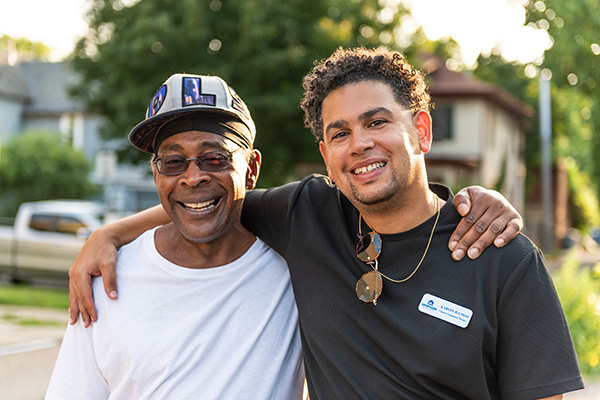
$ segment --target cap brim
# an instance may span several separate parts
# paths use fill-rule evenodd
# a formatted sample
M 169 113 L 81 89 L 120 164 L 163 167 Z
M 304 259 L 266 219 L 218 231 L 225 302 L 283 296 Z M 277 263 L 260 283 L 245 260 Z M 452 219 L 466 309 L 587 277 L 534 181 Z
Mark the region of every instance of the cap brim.
M 128 136 L 129 142 L 138 149 L 147 153 L 154 153 L 153 144 L 158 129 L 166 123 L 181 116 L 197 113 L 208 114 L 222 114 L 232 116 L 244 123 L 237 114 L 220 109 L 201 107 L 191 107 L 190 109 L 183 111 L 180 109 L 169 112 L 165 112 L 145 120 L 134 127 L 130 132 Z

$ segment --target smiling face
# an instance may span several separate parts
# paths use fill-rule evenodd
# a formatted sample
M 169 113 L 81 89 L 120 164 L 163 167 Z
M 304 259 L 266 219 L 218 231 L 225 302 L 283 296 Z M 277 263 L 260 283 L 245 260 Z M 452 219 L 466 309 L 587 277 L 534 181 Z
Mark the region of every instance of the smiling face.
M 203 172 L 194 160 L 190 162 L 186 171 L 179 175 L 170 176 L 158 174 L 157 168 L 153 165 L 153 172 L 159 198 L 163 207 L 171 218 L 181 238 L 189 242 L 206 243 L 216 240 L 235 240 L 235 236 L 241 226 L 240 219 L 243 200 L 247 189 L 254 186 L 258 173 L 260 158 L 255 152 L 253 157 L 248 157 L 247 152 L 231 141 L 220 135 L 208 132 L 190 131 L 170 136 L 161 143 L 156 157 L 178 155 L 188 158 L 195 158 L 208 152 L 232 153 L 231 167 L 215 172 Z
M 368 80 L 345 85 L 329 93 L 322 103 L 322 113 L 324 137 L 320 144 L 320 150 L 327 167 L 328 174 L 345 196 L 360 210 L 370 207 L 393 204 L 403 205 L 410 201 L 414 190 L 427 190 L 427 181 L 423 156 L 429 149 L 431 138 L 431 119 L 427 112 L 419 111 L 414 116 L 395 100 L 391 87 L 386 83 Z

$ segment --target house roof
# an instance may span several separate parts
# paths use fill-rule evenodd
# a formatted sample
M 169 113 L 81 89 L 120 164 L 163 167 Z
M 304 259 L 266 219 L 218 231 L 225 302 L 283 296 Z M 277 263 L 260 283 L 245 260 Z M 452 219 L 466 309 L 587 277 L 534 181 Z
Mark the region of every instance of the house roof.
M 27 86 L 25 82 L 25 78 L 20 68 L 16 66 L 4 66 L 0 68 L 0 97 L 4 97 L 15 98 L 20 101 L 23 101 L 29 98 Z
M 68 95 L 68 88 L 76 82 L 78 78 L 67 62 L 52 63 L 40 62 L 28 62 L 10 66 L 0 67 L 0 95 L 25 100 L 25 114 L 29 115 L 52 114 L 59 114 L 65 112 L 82 111 L 86 108 Z
M 522 102 L 502 88 L 491 84 L 478 81 L 464 74 L 449 70 L 446 66 L 444 61 L 436 55 L 430 54 L 422 56 L 423 62 L 422 66 L 429 78 L 430 82 L 430 92 L 433 99 L 447 97 L 480 97 L 493 103 L 520 118 L 531 118 L 533 115 L 533 110 L 527 105 Z

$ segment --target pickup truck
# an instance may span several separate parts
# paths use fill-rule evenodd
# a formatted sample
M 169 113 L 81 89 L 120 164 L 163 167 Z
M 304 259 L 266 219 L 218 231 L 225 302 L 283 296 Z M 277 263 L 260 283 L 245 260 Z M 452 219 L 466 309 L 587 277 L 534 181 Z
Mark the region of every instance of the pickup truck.
M 99 204 L 87 201 L 66 200 L 62 201 L 46 201 L 23 203 L 18 210 L 13 226 L 0 226 L 0 275 L 8 276 L 11 281 L 20 281 L 37 278 L 48 278 L 68 281 L 68 271 L 78 252 L 91 232 L 101 226 L 103 209 Z

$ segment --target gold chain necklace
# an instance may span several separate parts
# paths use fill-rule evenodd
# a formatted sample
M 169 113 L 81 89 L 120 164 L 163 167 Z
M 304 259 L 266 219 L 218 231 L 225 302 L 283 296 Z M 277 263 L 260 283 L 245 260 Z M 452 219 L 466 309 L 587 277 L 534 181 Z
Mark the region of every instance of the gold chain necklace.
M 377 259 L 381 251 L 381 237 L 377 232 L 373 231 L 367 235 L 363 236 L 361 231 L 362 217 L 359 212 L 359 234 L 360 240 L 357 246 L 356 250 L 358 258 L 370 265 L 373 270 L 363 275 L 356 284 L 356 293 L 360 300 L 367 302 L 373 302 L 375 306 L 382 289 L 382 283 L 381 276 L 394 283 L 403 283 L 410 279 L 417 271 L 422 264 L 430 246 L 440 215 L 439 202 L 438 196 L 434 194 L 436 219 L 429 237 L 427 245 L 422 257 L 418 264 L 409 276 L 403 279 L 397 280 L 389 277 L 378 270 L 378 264 Z M 364 243 L 367 239 L 369 243 Z

